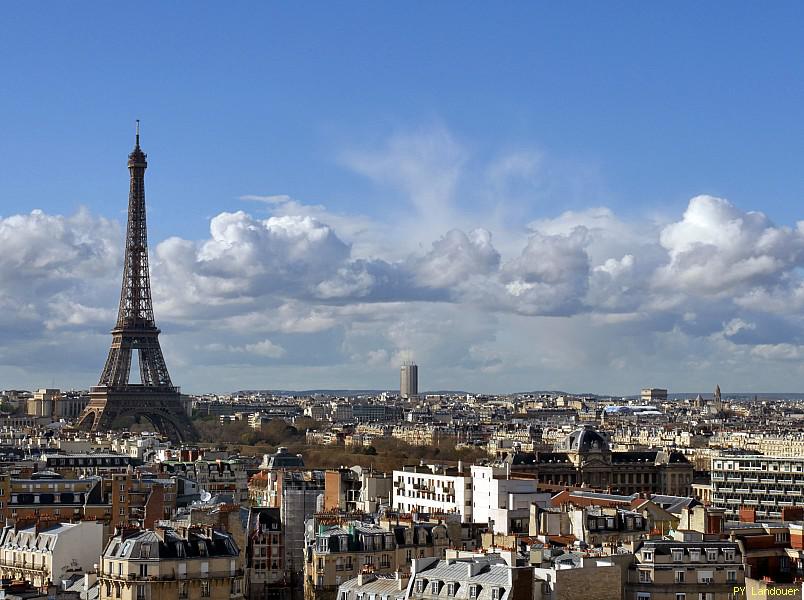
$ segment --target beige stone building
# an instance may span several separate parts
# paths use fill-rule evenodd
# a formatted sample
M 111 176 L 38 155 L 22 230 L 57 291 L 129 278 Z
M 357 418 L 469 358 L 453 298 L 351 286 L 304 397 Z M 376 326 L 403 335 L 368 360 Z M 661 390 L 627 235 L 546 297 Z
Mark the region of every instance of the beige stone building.
M 663 539 L 643 542 L 635 551 L 635 561 L 628 569 L 624 598 L 636 600 L 734 600 L 735 588 L 745 585 L 745 573 L 739 545 L 735 542 L 723 541 L 717 536 L 710 536 L 697 532 L 678 530 L 672 540 Z
M 111 539 L 102 555 L 98 576 L 100 600 L 233 600 L 243 598 L 243 572 L 238 566 L 239 549 L 229 534 L 206 527 L 181 530 L 158 527 L 152 530 L 123 530 Z
M 618 600 L 622 597 L 624 572 L 630 560 L 630 555 L 619 555 L 600 557 L 588 556 L 582 553 L 569 552 L 549 558 L 542 555 L 542 550 L 533 550 L 531 554 L 534 561 L 534 573 L 535 577 L 534 600 Z
M 450 544 L 445 525 L 430 524 L 398 525 L 387 524 L 387 528 L 359 522 L 351 522 L 340 526 L 322 527 L 308 553 L 305 568 L 305 587 L 308 597 L 317 599 L 332 598 L 339 585 L 365 571 L 377 574 L 387 574 L 399 571 L 409 572 L 413 561 L 420 558 L 441 558 Z
M 565 486 L 586 486 L 597 489 L 608 489 L 617 494 L 628 494 L 648 492 L 689 497 L 692 491 L 693 466 L 684 455 L 676 451 L 656 450 L 633 452 L 615 452 L 611 450 L 607 436 L 588 425 L 572 432 L 557 444 L 556 452 L 514 453 L 505 460 L 510 463 L 511 472 L 534 473 L 541 483 Z

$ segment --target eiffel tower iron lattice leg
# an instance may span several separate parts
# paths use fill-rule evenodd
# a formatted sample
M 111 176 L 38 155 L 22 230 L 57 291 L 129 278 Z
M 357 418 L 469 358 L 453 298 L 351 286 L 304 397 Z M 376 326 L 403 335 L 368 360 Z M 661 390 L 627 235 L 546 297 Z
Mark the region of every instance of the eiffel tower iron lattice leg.
M 90 389 L 90 401 L 77 421 L 79 429 L 94 431 L 110 430 L 121 419 L 128 417 L 145 418 L 159 431 L 175 441 L 195 440 L 196 434 L 178 387 L 173 386 L 161 349 L 158 337 L 160 332 L 155 323 L 151 296 L 148 260 L 144 174 L 147 167 L 147 157 L 140 147 L 138 122 L 135 147 L 129 156 L 130 186 L 124 267 L 118 318 L 112 333 L 112 344 L 98 385 Z M 135 352 L 138 358 L 140 383 L 130 383 L 131 363 Z

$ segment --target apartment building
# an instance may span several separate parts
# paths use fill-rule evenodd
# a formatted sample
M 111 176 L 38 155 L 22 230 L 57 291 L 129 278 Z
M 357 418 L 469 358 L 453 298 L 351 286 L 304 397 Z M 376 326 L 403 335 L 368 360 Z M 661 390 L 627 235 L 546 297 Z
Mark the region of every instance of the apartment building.
M 325 472 L 324 510 L 336 510 L 350 512 L 359 510 L 367 512 L 375 512 L 381 503 L 388 504 L 391 500 L 392 481 L 391 476 L 385 473 L 377 473 L 359 466 L 348 468 L 330 469 Z
M 99 600 L 232 600 L 243 597 L 243 571 L 236 566 L 239 551 L 230 534 L 207 528 L 195 528 L 180 530 L 158 527 L 152 530 L 129 529 L 121 531 L 110 540 L 102 554 L 98 576 Z
M 386 528 L 361 522 L 349 522 L 336 526 L 320 526 L 321 530 L 310 545 L 305 566 L 305 586 L 308 591 L 307 597 L 322 600 L 335 597 L 335 591 L 339 585 L 363 571 L 369 571 L 376 574 L 388 574 L 400 571 L 409 572 L 413 561 L 418 558 L 429 557 L 441 558 L 450 544 L 446 526 L 429 523 L 407 525 L 390 525 Z
M 707 536 L 703 533 L 679 530 L 671 540 L 665 539 L 644 541 L 635 549 L 634 562 L 628 567 L 624 598 L 636 600 L 736 600 L 735 587 L 744 585 L 745 575 L 740 546 L 735 542 L 721 540 L 718 536 Z
M 712 487 L 711 500 L 713 506 L 724 509 L 727 522 L 735 523 L 740 521 L 740 508 L 752 508 L 760 520 L 780 520 L 786 507 L 804 506 L 804 458 L 766 456 L 762 455 L 731 455 L 723 454 L 712 460 L 711 483 Z
M 245 553 L 245 580 L 246 584 L 245 595 L 249 600 L 283 600 L 289 596 L 290 577 L 285 567 L 285 540 L 281 524 L 280 509 L 252 507 L 249 512 L 247 528 L 247 539 Z
M 454 443 L 457 435 L 454 429 L 448 427 L 438 426 L 433 426 L 432 423 L 427 425 L 400 425 L 394 426 L 391 432 L 392 437 L 413 446 L 436 446 L 443 442 Z
M 534 504 L 531 508 L 531 523 L 530 534 L 548 537 L 558 537 L 571 536 L 576 540 L 589 546 L 614 548 L 647 538 L 649 533 L 649 520 L 639 512 L 611 506 L 594 506 L 541 509 Z
M 103 524 L 92 521 L 83 521 L 76 523 L 62 523 L 41 519 L 34 522 L 20 522 L 13 526 L 5 526 L 0 533 L 0 577 L 27 581 L 40 590 L 46 590 L 49 584 L 74 575 L 92 571 L 103 545 Z
M 292 577 L 300 577 L 304 569 L 304 522 L 318 510 L 320 496 L 322 506 L 325 487 L 323 471 L 306 470 L 278 467 L 260 472 L 252 477 L 249 484 L 249 495 L 253 505 L 259 507 L 280 508 L 282 530 L 285 536 L 285 564 Z
M 630 562 L 630 555 L 608 556 L 590 556 L 586 553 L 538 548 L 531 550 L 531 563 L 533 564 L 535 577 L 534 600 L 618 600 L 622 597 L 624 565 Z
M 462 522 L 473 522 L 472 507 L 472 477 L 461 468 L 446 467 L 438 465 L 423 465 L 421 466 L 406 466 L 401 470 L 393 470 L 393 483 L 392 508 L 402 513 L 430 513 L 459 514 Z
M 488 523 L 497 534 L 527 533 L 531 505 L 535 504 L 544 508 L 550 504 L 551 494 L 538 491 L 538 481 L 534 478 L 511 477 L 508 467 L 472 465 L 470 469 L 472 489 L 472 518 L 475 523 Z
M 249 496 L 247 467 L 244 461 L 239 459 L 219 460 L 208 460 L 201 459 L 193 461 L 179 461 L 167 460 L 160 464 L 161 471 L 167 476 L 180 475 L 196 481 L 201 488 L 213 495 L 224 494 L 232 495 L 236 502 L 246 502 Z
M 441 560 L 424 558 L 414 562 L 412 574 L 412 582 L 409 586 L 409 598 L 417 600 L 442 600 L 446 598 L 461 598 L 475 600 L 532 600 L 534 593 L 534 579 L 533 570 L 529 567 L 512 567 L 501 561 L 497 562 L 492 559 L 477 558 L 465 559 L 449 559 Z M 342 597 L 338 600 L 353 600 Z

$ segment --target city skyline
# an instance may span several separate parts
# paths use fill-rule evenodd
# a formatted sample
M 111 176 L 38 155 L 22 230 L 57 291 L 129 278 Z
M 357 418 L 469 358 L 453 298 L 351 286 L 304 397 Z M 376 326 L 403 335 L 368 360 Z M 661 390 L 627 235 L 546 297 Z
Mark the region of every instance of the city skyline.
M 126 162 L 135 119 L 141 119 L 150 163 L 147 187 L 154 303 L 165 355 L 177 384 L 189 392 L 247 389 L 395 389 L 401 363 L 412 358 L 422 367 L 422 388 L 504 393 L 548 388 L 631 396 L 645 386 L 708 391 L 717 383 L 740 392 L 794 392 L 803 388 L 804 226 L 800 209 L 803 112 L 800 41 L 791 32 L 803 8 L 779 4 L 758 23 L 748 8 L 733 8 L 730 29 L 714 9 L 693 22 L 656 7 L 636 16 L 623 8 L 610 15 L 590 4 L 587 17 L 552 7 L 512 7 L 487 21 L 488 10 L 417 6 L 409 15 L 391 7 L 321 9 L 313 15 L 287 7 L 234 9 L 222 16 L 203 4 L 194 14 L 150 3 L 151 17 L 132 28 L 116 7 L 52 7 L 47 16 L 25 5 L 11 8 L 18 26 L 1 41 L 11 93 L 0 97 L 5 120 L 0 152 L 5 168 L 0 184 L 0 328 L 0 379 L 5 387 L 90 387 L 102 365 L 117 305 L 126 211 Z M 561 39 L 568 26 L 585 35 Z

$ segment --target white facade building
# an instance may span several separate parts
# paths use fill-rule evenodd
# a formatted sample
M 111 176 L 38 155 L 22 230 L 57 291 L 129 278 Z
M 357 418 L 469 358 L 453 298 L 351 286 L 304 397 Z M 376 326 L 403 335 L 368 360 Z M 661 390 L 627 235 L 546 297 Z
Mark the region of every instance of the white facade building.
M 74 574 L 90 572 L 98 561 L 103 549 L 103 524 L 92 521 L 83 521 L 76 523 L 40 523 L 20 528 L 5 526 L 0 534 L 0 573 L 2 577 L 26 580 L 36 587 L 43 588 L 50 582 L 57 582 Z
M 494 533 L 507 534 L 526 531 L 529 517 L 530 505 L 534 503 L 546 508 L 550 503 L 551 494 L 538 492 L 538 481 L 534 479 L 511 478 L 505 468 L 489 466 L 471 466 L 472 495 L 472 516 L 475 523 L 493 523 Z
M 405 467 L 401 470 L 393 470 L 393 486 L 392 505 L 393 509 L 406 513 L 416 512 L 431 513 L 461 514 L 461 522 L 472 522 L 472 489 L 471 476 L 459 468 L 446 468 L 439 465 L 428 465 L 415 467 Z

